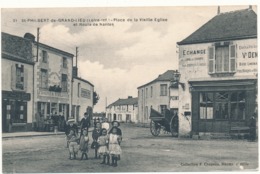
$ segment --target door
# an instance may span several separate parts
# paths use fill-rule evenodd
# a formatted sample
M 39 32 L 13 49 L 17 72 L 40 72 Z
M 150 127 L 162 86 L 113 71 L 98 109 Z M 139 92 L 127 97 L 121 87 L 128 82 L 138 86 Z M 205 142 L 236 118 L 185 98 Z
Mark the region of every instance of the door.
M 116 120 L 116 114 L 113 115 L 113 120 Z
M 2 100 L 2 131 L 4 132 L 8 132 L 7 115 L 7 109 L 8 101 L 6 100 Z

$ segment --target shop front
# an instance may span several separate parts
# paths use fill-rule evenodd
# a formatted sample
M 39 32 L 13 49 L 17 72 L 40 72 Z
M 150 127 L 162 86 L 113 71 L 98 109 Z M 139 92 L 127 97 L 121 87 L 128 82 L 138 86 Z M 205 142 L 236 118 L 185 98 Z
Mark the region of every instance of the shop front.
M 203 81 L 190 79 L 189 84 L 190 82 L 190 89 L 192 97 L 192 135 L 198 135 L 201 133 L 230 133 L 232 129 L 239 127 L 242 131 L 242 128 L 247 128 L 249 125 L 249 120 L 253 115 L 257 106 L 256 105 L 256 77 L 249 77 L 244 79 L 234 78 L 226 78 L 213 79 L 209 80 L 205 79 Z
M 28 118 L 28 111 L 27 113 L 28 106 L 27 108 L 28 103 L 31 99 L 31 94 L 29 93 L 13 91 L 4 91 L 3 89 L 2 94 L 2 131 L 4 132 L 23 131 L 30 130 L 32 125 L 31 123 L 28 123 L 29 119 Z

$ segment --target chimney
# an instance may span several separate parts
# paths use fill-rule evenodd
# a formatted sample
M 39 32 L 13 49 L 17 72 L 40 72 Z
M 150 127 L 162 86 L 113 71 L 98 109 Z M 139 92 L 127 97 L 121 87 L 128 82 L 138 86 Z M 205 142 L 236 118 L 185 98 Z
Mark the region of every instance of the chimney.
M 220 13 L 220 6 L 218 6 L 217 14 L 219 15 Z
M 34 42 L 35 40 L 35 36 L 33 34 L 29 33 L 25 33 L 24 38 L 28 39 Z
M 249 9 L 253 10 L 252 9 L 252 5 L 249 5 Z
M 128 99 L 133 98 L 132 96 L 128 96 Z

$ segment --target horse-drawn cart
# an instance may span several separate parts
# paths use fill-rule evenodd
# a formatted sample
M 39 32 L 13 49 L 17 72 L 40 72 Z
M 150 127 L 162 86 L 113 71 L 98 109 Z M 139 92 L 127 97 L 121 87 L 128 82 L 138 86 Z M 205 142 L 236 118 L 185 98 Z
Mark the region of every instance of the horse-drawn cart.
M 170 112 L 170 110 L 166 109 L 165 110 L 163 114 L 162 114 L 155 110 L 151 108 L 150 117 L 151 120 L 150 125 L 150 129 L 151 133 L 153 136 L 157 136 L 159 135 L 161 130 L 162 130 L 168 133 L 172 133 L 170 134 L 175 137 L 178 136 L 178 116 L 176 113 L 175 115 Z

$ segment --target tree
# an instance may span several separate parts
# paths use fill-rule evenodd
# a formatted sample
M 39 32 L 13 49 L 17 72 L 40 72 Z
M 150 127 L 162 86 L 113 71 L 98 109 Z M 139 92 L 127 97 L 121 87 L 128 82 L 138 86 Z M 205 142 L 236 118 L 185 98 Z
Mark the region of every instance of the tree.
M 94 90 L 93 95 L 93 105 L 96 105 L 97 104 L 99 99 L 99 96 Z

